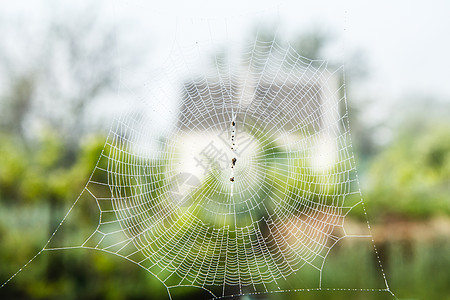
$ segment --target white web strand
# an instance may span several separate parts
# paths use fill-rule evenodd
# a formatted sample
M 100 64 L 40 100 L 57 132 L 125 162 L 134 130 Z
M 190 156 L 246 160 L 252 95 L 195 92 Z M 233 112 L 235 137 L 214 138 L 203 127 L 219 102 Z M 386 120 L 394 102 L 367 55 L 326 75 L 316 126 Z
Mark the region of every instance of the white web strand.
M 344 219 L 351 209 L 363 203 L 348 196 L 360 193 L 351 146 L 344 87 L 338 84 L 342 68 L 335 72 L 329 72 L 326 61 L 314 61 L 300 56 L 292 47 L 279 45 L 276 41 L 265 42 L 257 39 L 244 49 L 239 58 L 227 59 L 226 52 L 214 55 L 212 60 L 199 51 L 200 45 L 187 49 L 179 49 L 180 55 L 171 57 L 171 64 L 156 85 L 152 85 L 148 92 L 149 111 L 167 112 L 154 114 L 149 121 L 144 114 L 123 116 L 113 125 L 98 164 L 83 193 L 88 199 L 97 203 L 100 213 L 98 228 L 78 247 L 95 249 L 116 254 L 139 265 L 157 277 L 169 289 L 181 286 L 199 287 L 209 291 L 214 298 L 246 294 L 275 293 L 283 291 L 342 290 L 322 286 L 322 273 L 326 257 L 334 245 L 344 238 L 349 238 L 344 227 Z M 318 272 L 317 282 L 312 286 L 289 288 L 288 280 L 306 266 Z M 161 130 L 158 124 L 166 121 L 173 112 L 167 103 L 178 97 L 177 117 L 174 125 Z M 390 292 L 379 258 L 379 263 L 386 286 L 382 288 L 349 290 Z M 51 247 L 48 242 L 43 250 L 63 249 L 68 247 Z M 344 107 L 344 115 L 338 112 Z

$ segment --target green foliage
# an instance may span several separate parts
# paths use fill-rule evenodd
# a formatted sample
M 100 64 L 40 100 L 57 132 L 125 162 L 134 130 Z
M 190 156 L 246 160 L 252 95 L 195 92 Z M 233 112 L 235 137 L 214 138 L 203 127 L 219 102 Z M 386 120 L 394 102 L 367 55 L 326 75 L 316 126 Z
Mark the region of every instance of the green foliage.
M 49 236 L 49 229 L 35 224 L 47 224 L 50 218 L 48 199 L 54 197 L 63 204 L 72 205 L 75 196 L 80 192 L 97 161 L 103 146 L 104 138 L 100 136 L 86 139 L 80 147 L 73 162 L 67 162 L 67 150 L 56 134 L 48 132 L 29 145 L 7 134 L 1 135 L 0 152 L 3 159 L 0 165 L 1 204 L 0 215 L 0 234 L 2 238 L 0 249 L 1 278 L 5 279 L 38 251 Z M 415 136 L 404 135 L 377 157 L 371 168 L 374 186 L 369 198 L 368 212 L 382 214 L 387 212 L 411 216 L 431 216 L 448 212 L 448 180 L 450 173 L 450 131 L 447 126 L 435 127 L 431 131 L 417 132 Z M 44 299 L 57 299 L 63 297 L 67 299 L 94 299 L 98 298 L 117 299 L 136 299 L 151 295 L 158 299 L 166 297 L 165 289 L 153 276 L 132 264 L 104 253 L 71 251 L 63 252 L 61 260 L 61 274 L 54 280 L 49 275 L 48 266 L 55 256 L 53 252 L 38 260 L 1 293 L 12 295 L 19 293 L 23 298 Z M 386 250 L 392 257 L 388 274 L 392 274 L 393 286 L 403 294 L 413 295 L 403 274 L 408 274 L 419 287 L 427 275 L 431 275 L 436 269 L 444 271 L 446 265 L 433 265 L 434 259 L 429 253 L 443 248 L 423 244 L 414 248 L 422 254 L 415 265 L 399 259 L 405 255 L 396 253 L 404 246 L 395 243 Z M 298 178 L 290 182 L 284 182 L 290 192 L 315 201 L 330 204 L 336 192 L 332 181 L 324 186 L 327 199 L 319 199 L 313 195 L 323 180 L 305 167 L 308 163 L 298 157 L 288 157 L 271 142 L 262 145 L 269 160 L 289 159 L 297 162 L 292 166 Z M 341 266 L 339 253 L 329 258 L 327 274 L 339 274 L 356 266 Z M 352 294 L 301 293 L 298 298 L 324 298 L 343 299 L 356 296 Z M 442 281 L 427 281 L 439 296 L 446 284 Z M 267 174 L 271 181 L 275 181 L 277 172 L 268 167 Z M 361 256 L 365 266 L 370 263 L 369 251 Z M 369 294 L 363 293 L 360 299 L 377 298 L 380 294 Z M 77 215 L 79 226 L 84 226 L 85 215 Z M 162 184 L 163 178 L 152 177 L 147 180 Z M 349 167 L 338 165 L 333 173 Z M 61 208 L 56 215 L 58 219 L 66 210 Z M 292 297 L 289 293 L 279 297 Z M 352 249 L 351 256 L 358 254 Z M 305 182 L 314 183 L 306 187 Z M 154 198 L 159 198 L 159 194 L 153 194 Z M 182 222 L 183 226 L 190 222 Z M 341 276 L 348 277 L 348 273 Z
M 450 204 L 449 200 L 450 188 L 449 182 L 450 176 L 450 127 L 446 124 L 434 124 L 422 130 L 406 131 L 401 132 L 393 144 L 387 148 L 375 158 L 370 169 L 371 189 L 368 195 L 368 209 L 372 214 L 385 215 L 401 215 L 405 217 L 416 217 L 420 218 L 441 215 L 450 215 Z
M 0 166 L 0 199 L 5 203 L 15 203 L 19 202 L 22 204 L 41 203 L 46 201 L 50 198 L 54 198 L 61 202 L 65 202 L 71 199 L 80 192 L 94 166 L 103 147 L 104 137 L 99 136 L 88 138 L 82 145 L 74 161 L 67 160 L 66 155 L 72 149 L 67 149 L 59 137 L 53 131 L 49 131 L 30 143 L 6 134 L 0 134 L 0 155 L 2 159 Z
M 74 159 L 69 159 L 71 151 L 55 132 L 49 130 L 35 140 L 25 141 L 9 134 L 4 133 L 0 135 L 0 235 L 0 282 L 3 282 L 41 249 L 55 228 L 83 188 L 99 157 L 104 145 L 105 137 L 101 135 L 88 136 L 81 142 Z M 165 298 L 167 294 L 163 285 L 146 271 L 126 261 L 104 253 L 71 250 L 58 253 L 54 252 L 45 252 L 9 284 L 0 290 L 0 298 L 45 299 L 137 299 L 150 295 L 155 299 Z M 84 213 L 71 215 L 76 218 L 77 231 L 85 231 L 92 213 L 87 210 L 93 207 L 82 207 Z M 66 231 L 64 238 L 69 240 L 75 237 L 76 232 Z M 51 199 L 56 202 L 52 204 Z

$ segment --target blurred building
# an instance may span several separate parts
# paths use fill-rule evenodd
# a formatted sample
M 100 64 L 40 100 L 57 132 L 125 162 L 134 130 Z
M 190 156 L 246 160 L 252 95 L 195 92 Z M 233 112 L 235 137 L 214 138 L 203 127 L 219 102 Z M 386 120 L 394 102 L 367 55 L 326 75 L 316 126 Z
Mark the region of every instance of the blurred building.
M 336 155 L 342 141 L 339 139 L 341 128 L 339 112 L 339 89 L 337 76 L 333 74 L 297 72 L 290 72 L 271 77 L 263 75 L 259 76 L 245 76 L 203 77 L 199 77 L 184 82 L 177 129 L 182 137 L 180 153 L 187 160 L 192 160 L 190 164 L 185 161 L 188 170 L 196 170 L 200 154 L 212 144 L 221 151 L 214 149 L 218 154 L 214 159 L 226 165 L 231 158 L 224 158 L 232 155 L 229 149 L 231 139 L 230 123 L 235 119 L 237 128 L 236 141 L 238 152 L 243 155 L 243 141 L 259 136 L 267 136 L 285 151 L 303 151 L 316 170 L 323 170 L 333 166 L 337 159 Z

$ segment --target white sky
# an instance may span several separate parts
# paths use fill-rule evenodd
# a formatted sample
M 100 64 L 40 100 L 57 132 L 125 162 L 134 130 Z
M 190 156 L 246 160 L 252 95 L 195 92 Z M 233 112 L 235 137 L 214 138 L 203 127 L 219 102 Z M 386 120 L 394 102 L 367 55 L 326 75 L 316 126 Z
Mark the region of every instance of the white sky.
M 183 1 L 146 1 L 140 0 L 124 5 L 125 0 L 117 2 L 118 10 L 139 24 L 148 24 L 155 27 L 149 29 L 151 36 L 173 41 L 175 16 L 178 20 L 178 41 L 184 37 L 188 39 L 209 39 L 205 24 L 211 24 L 214 31 L 214 24 L 227 24 L 229 37 L 249 32 L 247 28 L 255 23 L 255 19 L 264 19 L 279 23 L 281 27 L 289 32 L 300 32 L 313 26 L 319 26 L 330 30 L 337 35 L 336 58 L 351 54 L 353 49 L 360 49 L 367 54 L 372 80 L 370 89 L 374 91 L 382 90 L 386 98 L 394 99 L 401 96 L 413 94 L 431 94 L 450 99 L 450 56 L 450 1 L 443 0 L 433 1 L 368 1 L 354 0 L 338 1 L 334 0 L 304 1 L 210 1 L 203 0 Z M 202 22 L 205 18 L 209 18 L 209 22 Z M 234 29 L 232 24 L 239 24 Z M 194 26 L 197 21 L 200 25 Z
M 207 0 L 173 1 L 115 0 L 102 2 L 102 12 L 119 26 L 125 26 L 129 32 L 131 41 L 150 45 L 153 66 L 164 59 L 175 42 L 181 44 L 195 41 L 210 40 L 211 36 L 218 41 L 222 40 L 226 32 L 228 39 L 232 40 L 249 32 L 256 20 L 280 25 L 280 30 L 290 33 L 301 32 L 315 26 L 329 30 L 337 36 L 335 51 L 330 54 L 331 58 L 339 60 L 348 60 L 353 50 L 359 49 L 366 54 L 371 75 L 370 80 L 363 88 L 380 101 L 394 101 L 402 97 L 412 95 L 431 95 L 450 100 L 450 17 L 450 1 L 444 0 L 427 1 L 397 0 L 368 1 L 354 0 L 277 1 L 257 0 L 248 1 L 238 0 L 217 1 Z M 66 7 L 79 6 L 76 1 L 52 1 L 28 1 L 24 0 L 10 1 L 4 0 L 1 6 L 4 13 L 11 14 L 34 15 L 47 12 L 55 3 Z

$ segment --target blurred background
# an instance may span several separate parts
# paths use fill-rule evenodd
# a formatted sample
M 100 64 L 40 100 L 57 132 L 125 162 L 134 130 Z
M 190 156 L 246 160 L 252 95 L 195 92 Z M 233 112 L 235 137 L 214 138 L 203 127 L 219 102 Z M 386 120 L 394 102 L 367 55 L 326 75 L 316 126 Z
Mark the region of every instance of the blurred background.
M 2 2 L 0 13 L 0 201 L 0 282 L 4 282 L 42 248 L 86 183 L 102 150 L 112 119 L 125 110 L 131 111 L 143 108 L 136 100 L 142 94 L 147 78 L 154 76 L 167 60 L 174 45 L 200 40 L 242 39 L 251 36 L 258 27 L 272 35 L 271 27 L 278 27 L 277 38 L 289 41 L 303 56 L 313 59 L 329 59 L 330 69 L 345 63 L 347 95 L 352 136 L 362 191 L 373 233 L 392 290 L 401 299 L 450 299 L 450 120 L 450 75 L 450 39 L 449 2 L 406 1 L 366 3 L 348 0 L 305 3 L 282 1 L 215 2 L 197 1 L 148 4 L 143 1 L 122 2 L 28 1 Z M 3 299 L 166 299 L 166 289 L 145 271 L 120 258 L 92 251 L 70 250 L 43 254 L 0 291 Z M 268 298 L 305 299 L 385 299 L 386 295 L 374 293 L 338 293 L 269 294 Z M 338 253 L 330 259 L 331 275 L 347 276 L 339 259 L 344 253 Z M 358 258 L 350 268 L 358 268 L 361 263 L 371 264 L 371 257 L 367 254 Z M 92 222 L 92 214 L 77 215 L 79 227 Z M 181 297 L 196 297 L 195 291 L 180 290 Z M 215 23 L 226 24 L 226 33 L 215 31 Z M 356 226 L 364 226 L 364 219 L 354 219 Z

